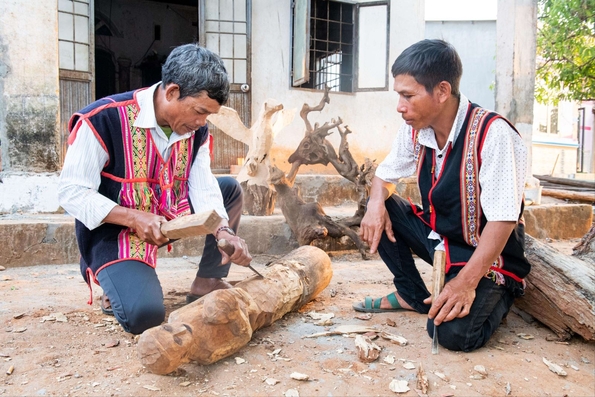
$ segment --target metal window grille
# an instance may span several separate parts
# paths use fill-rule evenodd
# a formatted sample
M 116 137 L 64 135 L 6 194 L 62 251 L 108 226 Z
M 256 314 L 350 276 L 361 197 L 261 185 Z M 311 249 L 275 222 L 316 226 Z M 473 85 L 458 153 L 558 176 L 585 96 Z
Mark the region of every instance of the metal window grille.
M 309 82 L 305 83 L 301 87 L 305 88 L 324 89 L 325 85 L 329 86 L 331 91 L 353 92 L 354 75 L 354 15 L 355 9 L 354 5 L 335 1 L 319 0 L 312 0 L 311 5 L 310 30 L 311 39 L 310 48 Z

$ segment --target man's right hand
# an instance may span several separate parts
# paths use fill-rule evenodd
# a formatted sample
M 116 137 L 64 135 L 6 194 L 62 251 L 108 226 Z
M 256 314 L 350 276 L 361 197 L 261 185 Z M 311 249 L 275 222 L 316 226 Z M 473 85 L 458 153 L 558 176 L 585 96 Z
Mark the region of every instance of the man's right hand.
M 389 216 L 383 201 L 374 201 L 370 200 L 368 203 L 366 212 L 360 224 L 359 235 L 370 247 L 370 253 L 373 254 L 376 252 L 378 246 L 383 232 L 385 232 L 390 241 L 395 242 L 396 241 Z
M 161 224 L 168 221 L 165 217 L 142 211 L 127 208 L 120 206 L 115 206 L 102 222 L 106 223 L 110 223 L 128 227 L 134 230 L 138 237 L 145 242 L 159 246 L 161 246 L 169 242 L 169 239 L 161 233 Z

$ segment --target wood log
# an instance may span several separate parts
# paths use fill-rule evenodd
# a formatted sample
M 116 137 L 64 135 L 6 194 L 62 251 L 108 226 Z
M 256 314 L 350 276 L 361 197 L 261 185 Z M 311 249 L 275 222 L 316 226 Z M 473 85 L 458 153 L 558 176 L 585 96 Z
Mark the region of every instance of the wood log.
M 544 175 L 534 175 L 534 177 L 542 181 L 578 187 L 584 187 L 592 189 L 595 189 L 595 182 L 584 180 L 580 180 L 567 178 L 563 178 L 555 177 Z
M 315 297 L 329 284 L 332 277 L 332 269 L 330 259 L 324 251 L 312 246 L 303 246 L 291 252 L 262 271 L 264 278 L 250 278 L 236 284 L 234 288 L 214 291 L 194 302 L 171 313 L 167 323 L 147 330 L 140 336 L 137 349 L 140 360 L 151 372 L 158 374 L 166 374 L 173 371 L 181 365 L 192 360 L 203 365 L 211 364 L 236 352 L 249 342 L 255 330 L 268 326 L 289 312 L 298 309 Z
M 179 217 L 162 224 L 160 229 L 163 235 L 172 240 L 188 237 L 210 234 L 215 232 L 222 219 L 216 211 L 212 210 L 196 214 L 193 214 Z
M 595 263 L 565 255 L 553 248 L 526 234 L 526 256 L 532 266 L 531 271 L 525 280 L 527 285 L 523 297 L 515 301 L 515 306 L 534 317 L 554 331 L 561 340 L 569 339 L 572 335 L 577 334 L 589 341 L 595 341 Z
M 595 193 L 579 192 L 564 190 L 551 189 L 543 188 L 542 191 L 542 195 L 543 195 L 560 199 L 563 199 L 579 201 L 588 202 L 592 203 L 595 202 Z

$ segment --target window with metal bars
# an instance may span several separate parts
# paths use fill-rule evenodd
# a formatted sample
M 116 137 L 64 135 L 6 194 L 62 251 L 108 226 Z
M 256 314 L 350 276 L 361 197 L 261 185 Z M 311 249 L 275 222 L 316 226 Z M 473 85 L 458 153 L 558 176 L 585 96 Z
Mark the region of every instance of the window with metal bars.
M 385 0 L 358 4 L 331 0 L 293 0 L 293 42 L 292 83 L 294 87 L 322 90 L 327 86 L 333 91 L 344 92 L 387 90 L 388 84 L 386 61 L 388 53 L 389 2 Z

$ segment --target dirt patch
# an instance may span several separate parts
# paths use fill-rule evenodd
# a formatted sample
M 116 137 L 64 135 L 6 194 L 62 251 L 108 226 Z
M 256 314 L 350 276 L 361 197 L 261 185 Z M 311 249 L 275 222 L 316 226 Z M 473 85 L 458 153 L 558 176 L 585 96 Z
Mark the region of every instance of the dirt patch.
M 411 390 L 400 395 L 417 396 L 415 389 L 417 368 L 422 365 L 429 379 L 429 396 L 506 396 L 508 389 L 513 396 L 595 396 L 595 345 L 576 338 L 564 343 L 545 340 L 554 336 L 550 330 L 536 322 L 528 323 L 517 314 L 511 313 L 486 347 L 471 353 L 458 353 L 441 349 L 438 355 L 431 355 L 431 341 L 425 330 L 425 316 L 414 313 L 373 314 L 370 320 L 360 320 L 351 308 L 352 303 L 368 295 L 379 296 L 392 290 L 391 274 L 377 257 L 364 262 L 357 253 L 332 257 L 334 276 L 328 288 L 298 313 L 290 313 L 270 327 L 256 331 L 250 343 L 235 354 L 210 366 L 187 363 L 168 376 L 151 375 L 140 363 L 136 355 L 136 337 L 124 332 L 114 319 L 103 315 L 98 306 L 99 288 L 94 289 L 95 304 L 88 306 L 89 290 L 81 279 L 77 265 L 43 266 L 13 268 L 0 272 L 0 368 L 3 379 L 0 385 L 0 396 L 107 395 L 115 396 L 134 395 L 152 396 L 177 395 L 234 396 L 283 395 L 292 388 L 302 396 L 383 396 L 395 394 L 388 388 L 392 380 L 405 380 Z M 382 339 L 373 341 L 383 349 L 378 360 L 369 364 L 358 361 L 353 337 L 337 336 L 306 338 L 302 336 L 324 331 L 343 324 L 362 324 L 405 337 L 409 344 L 401 346 Z M 198 258 L 163 259 L 157 267 L 169 312 L 184 305 L 186 291 L 194 276 Z M 333 326 L 319 326 L 306 314 L 311 311 L 335 314 Z M 250 276 L 250 270 L 234 266 L 228 280 L 235 281 Z M 568 373 L 565 377 L 553 374 L 543 362 L 543 358 L 561 366 Z M 421 261 L 418 265 L 426 282 L 430 281 L 431 267 Z M 308 381 L 293 380 L 290 376 L 294 371 L 310 376 Z M 488 376 L 479 380 L 475 365 L 484 365 Z M 263 256 L 255 260 L 256 269 L 273 258 Z M 568 251 L 574 242 L 557 245 Z M 405 362 L 413 362 L 414 369 L 405 369 Z M 237 365 L 236 357 L 246 361 Z

